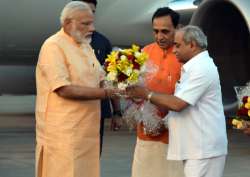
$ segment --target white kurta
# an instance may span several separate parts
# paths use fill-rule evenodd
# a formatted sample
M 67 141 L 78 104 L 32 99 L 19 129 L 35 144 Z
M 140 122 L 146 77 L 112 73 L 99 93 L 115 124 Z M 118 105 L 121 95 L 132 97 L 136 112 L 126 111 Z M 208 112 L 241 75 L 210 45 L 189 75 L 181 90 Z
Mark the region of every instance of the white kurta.
M 187 108 L 180 112 L 170 112 L 167 117 L 170 133 L 169 149 L 168 150 L 168 159 L 178 160 L 197 159 L 201 159 L 219 156 L 227 154 L 227 140 L 225 119 L 222 101 L 221 88 L 217 68 L 213 62 L 212 58 L 210 58 L 207 51 L 204 51 L 193 58 L 183 65 L 180 82 L 176 85 L 175 96 L 190 104 Z

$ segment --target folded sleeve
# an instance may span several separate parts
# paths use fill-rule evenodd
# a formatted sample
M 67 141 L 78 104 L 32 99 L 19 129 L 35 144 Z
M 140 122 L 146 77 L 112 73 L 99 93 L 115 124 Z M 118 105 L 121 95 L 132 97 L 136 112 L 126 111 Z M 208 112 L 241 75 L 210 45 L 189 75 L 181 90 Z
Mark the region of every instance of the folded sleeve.
M 206 74 L 208 73 L 205 73 L 199 70 L 194 72 L 186 74 L 184 78 L 181 78 L 180 83 L 177 84 L 176 90 L 174 95 L 179 98 L 183 100 L 191 105 L 195 105 L 199 100 L 202 96 L 204 94 L 205 94 L 211 82 L 209 75 Z
M 54 91 L 59 88 L 63 86 L 69 85 L 71 84 L 70 80 L 70 76 L 66 61 L 66 58 L 62 49 L 57 46 L 56 44 L 52 43 L 48 44 L 44 44 L 39 55 L 39 57 L 38 66 L 44 76 L 48 82 L 48 86 L 49 86 L 51 91 Z

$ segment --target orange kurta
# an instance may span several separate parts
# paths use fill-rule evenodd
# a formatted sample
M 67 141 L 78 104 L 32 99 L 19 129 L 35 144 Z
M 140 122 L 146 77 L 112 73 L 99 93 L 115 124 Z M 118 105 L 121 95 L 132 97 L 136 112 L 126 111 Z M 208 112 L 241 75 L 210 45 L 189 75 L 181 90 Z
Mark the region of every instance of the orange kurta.
M 36 138 L 37 142 L 36 153 L 36 177 L 99 177 L 99 140 L 100 104 L 98 100 L 87 101 L 66 99 L 57 95 L 55 91 L 57 88 L 68 85 L 76 85 L 96 88 L 99 87 L 100 77 L 100 65 L 95 56 L 89 44 L 78 45 L 73 39 L 62 30 L 57 33 L 45 41 L 41 49 L 36 70 L 37 91 L 36 112 Z
M 146 46 L 143 50 L 145 52 L 149 55 L 149 60 L 153 63 L 159 67 L 158 71 L 154 76 L 153 78 L 146 82 L 147 87 L 151 90 L 162 93 L 173 94 L 174 92 L 176 82 L 178 81 L 180 77 L 180 73 L 181 65 L 178 61 L 176 57 L 172 52 L 173 48 L 168 49 L 167 51 L 163 51 L 156 43 L 152 43 L 152 44 Z M 168 130 L 165 130 L 161 135 L 157 136 L 151 136 L 144 134 L 143 127 L 142 123 L 137 126 L 137 135 L 139 139 L 153 141 L 160 141 L 164 143 L 168 143 Z

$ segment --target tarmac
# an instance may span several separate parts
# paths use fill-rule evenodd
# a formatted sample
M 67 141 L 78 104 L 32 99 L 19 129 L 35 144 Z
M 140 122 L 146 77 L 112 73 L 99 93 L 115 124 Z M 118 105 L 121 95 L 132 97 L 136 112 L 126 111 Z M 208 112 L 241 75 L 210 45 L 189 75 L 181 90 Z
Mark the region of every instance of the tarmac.
M 34 177 L 34 173 L 35 133 L 34 103 L 35 97 L 33 96 L 10 96 L 0 96 L 0 177 Z M 101 177 L 130 177 L 131 173 L 131 167 L 135 143 L 136 139 L 136 135 L 134 131 L 129 131 L 125 125 L 123 125 L 122 129 L 118 131 L 110 131 L 110 119 L 107 119 L 105 125 L 105 130 L 103 150 L 101 158 Z M 224 177 L 250 177 L 250 138 L 239 131 L 228 128 L 229 151 L 224 172 Z

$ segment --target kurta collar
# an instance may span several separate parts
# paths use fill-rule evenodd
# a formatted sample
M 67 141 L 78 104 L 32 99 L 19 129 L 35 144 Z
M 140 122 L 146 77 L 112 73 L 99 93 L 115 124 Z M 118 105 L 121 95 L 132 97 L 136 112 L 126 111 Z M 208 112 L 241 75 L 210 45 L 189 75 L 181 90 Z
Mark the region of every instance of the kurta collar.
M 173 47 L 171 47 L 167 49 L 166 52 L 166 54 L 173 53 Z M 166 50 L 164 50 L 161 48 L 160 47 L 155 41 L 155 44 L 160 51 L 162 51 L 163 55 L 165 51 Z
M 189 69 L 190 68 L 198 63 L 199 63 L 200 59 L 205 58 L 203 57 L 208 57 L 209 55 L 207 50 L 206 50 L 202 52 L 201 52 L 192 58 L 186 63 L 184 64 L 182 69 L 185 71 L 188 71 Z

